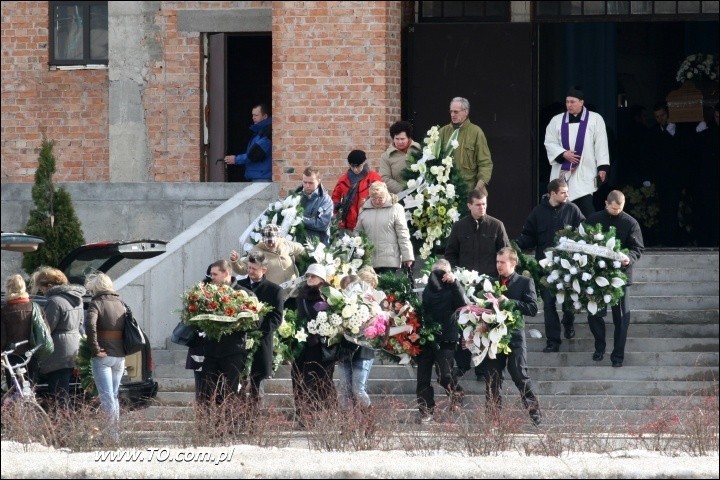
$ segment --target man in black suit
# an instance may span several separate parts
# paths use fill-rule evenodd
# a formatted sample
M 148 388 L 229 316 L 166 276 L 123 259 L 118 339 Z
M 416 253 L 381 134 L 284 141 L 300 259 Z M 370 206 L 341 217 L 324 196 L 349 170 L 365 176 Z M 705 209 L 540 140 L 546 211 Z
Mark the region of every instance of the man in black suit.
M 620 241 L 621 246 L 628 249 L 628 254 L 620 263 L 629 280 L 623 287 L 623 295 L 617 305 L 611 307 L 612 316 L 614 325 L 614 343 L 611 355 L 612 367 L 622 367 L 624 359 L 624 353 L 630 319 L 630 311 L 627 290 L 632 283 L 632 267 L 640 258 L 644 249 L 644 244 L 641 229 L 636 219 L 624 212 L 625 196 L 621 191 L 614 190 L 609 193 L 607 197 L 605 210 L 594 213 L 587 218 L 586 223 L 593 226 L 600 224 L 605 232 L 611 227 L 616 228 L 616 239 Z M 590 329 L 595 339 L 595 351 L 592 357 L 595 362 L 603 360 L 606 346 L 605 333 L 605 322 L 604 318 L 607 313 L 606 306 L 594 315 L 588 314 L 588 320 Z
M 483 363 L 487 364 L 486 379 L 486 412 L 493 416 L 497 415 L 502 405 L 501 395 L 503 379 L 503 371 L 507 365 L 508 371 L 513 381 L 520 392 L 522 401 L 529 414 L 534 425 L 539 425 L 541 421 L 541 413 L 539 403 L 534 391 L 533 383 L 528 375 L 525 335 L 524 328 L 512 332 L 509 346 L 512 351 L 508 354 L 498 353 L 495 359 L 486 357 Z M 499 280 L 507 289 L 499 299 L 501 308 L 506 304 L 513 304 L 523 315 L 535 316 L 538 310 L 536 293 L 533 279 L 515 273 L 518 257 L 514 249 L 510 247 L 504 247 L 496 254 L 496 266 L 499 276 Z
M 262 334 L 259 347 L 254 356 L 250 372 L 250 400 L 252 405 L 256 406 L 260 399 L 260 388 L 262 380 L 271 377 L 273 373 L 272 365 L 273 357 L 273 334 L 282 322 L 283 308 L 285 297 L 281 287 L 265 278 L 267 270 L 267 261 L 263 252 L 255 252 L 248 255 L 246 259 L 247 269 L 247 277 L 237 282 L 238 286 L 243 287 L 251 291 L 257 296 L 258 300 L 272 306 L 273 310 L 264 316 L 259 327 Z

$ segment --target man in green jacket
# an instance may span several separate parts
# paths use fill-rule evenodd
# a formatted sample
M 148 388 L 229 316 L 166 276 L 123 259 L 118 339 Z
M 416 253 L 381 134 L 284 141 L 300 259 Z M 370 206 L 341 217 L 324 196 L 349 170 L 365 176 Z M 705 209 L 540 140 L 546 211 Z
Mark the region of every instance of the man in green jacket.
M 466 184 L 468 192 L 476 188 L 489 184 L 491 178 L 493 166 L 491 156 L 485 135 L 481 128 L 474 124 L 468 119 L 470 107 L 469 101 L 461 97 L 454 97 L 450 104 L 450 112 L 451 122 L 439 130 L 441 144 L 444 151 L 448 143 L 457 142 L 457 147 L 454 151 L 453 160 L 454 167 L 458 168 Z

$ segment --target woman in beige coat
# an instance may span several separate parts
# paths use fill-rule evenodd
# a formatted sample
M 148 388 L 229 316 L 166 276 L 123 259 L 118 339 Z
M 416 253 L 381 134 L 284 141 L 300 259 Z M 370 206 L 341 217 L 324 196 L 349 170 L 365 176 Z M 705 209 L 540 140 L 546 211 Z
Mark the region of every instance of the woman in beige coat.
M 397 197 L 388 193 L 387 185 L 383 182 L 374 182 L 370 188 L 370 195 L 363 205 L 355 231 L 364 231 L 374 246 L 373 259 L 373 267 L 377 273 L 397 270 L 401 265 L 410 269 L 414 262 L 414 255 L 404 209 L 397 201 Z

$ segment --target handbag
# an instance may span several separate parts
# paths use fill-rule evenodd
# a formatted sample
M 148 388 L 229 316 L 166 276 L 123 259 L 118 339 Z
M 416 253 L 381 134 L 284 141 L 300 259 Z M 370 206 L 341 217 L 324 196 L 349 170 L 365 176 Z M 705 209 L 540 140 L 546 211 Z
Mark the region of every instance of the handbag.
M 125 319 L 123 331 L 123 346 L 126 356 L 140 351 L 144 347 L 147 341 L 145 335 L 139 326 L 137 321 L 128 305 L 123 302 L 125 309 Z
M 198 336 L 196 329 L 186 324 L 182 321 L 180 321 L 173 330 L 171 338 L 171 342 L 179 345 L 191 347 L 195 344 Z

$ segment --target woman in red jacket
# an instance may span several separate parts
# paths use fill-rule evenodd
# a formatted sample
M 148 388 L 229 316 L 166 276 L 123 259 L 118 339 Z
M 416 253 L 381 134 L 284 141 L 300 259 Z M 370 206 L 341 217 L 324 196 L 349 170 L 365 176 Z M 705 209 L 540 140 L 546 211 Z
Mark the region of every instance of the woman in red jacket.
M 373 182 L 382 181 L 382 177 L 375 170 L 370 170 L 366 162 L 366 153 L 361 150 L 352 150 L 348 156 L 349 170 L 340 177 L 331 195 L 334 205 L 336 214 L 339 218 L 339 228 L 352 231 L 356 226 L 360 208 L 365 199 L 369 197 L 369 187 Z

